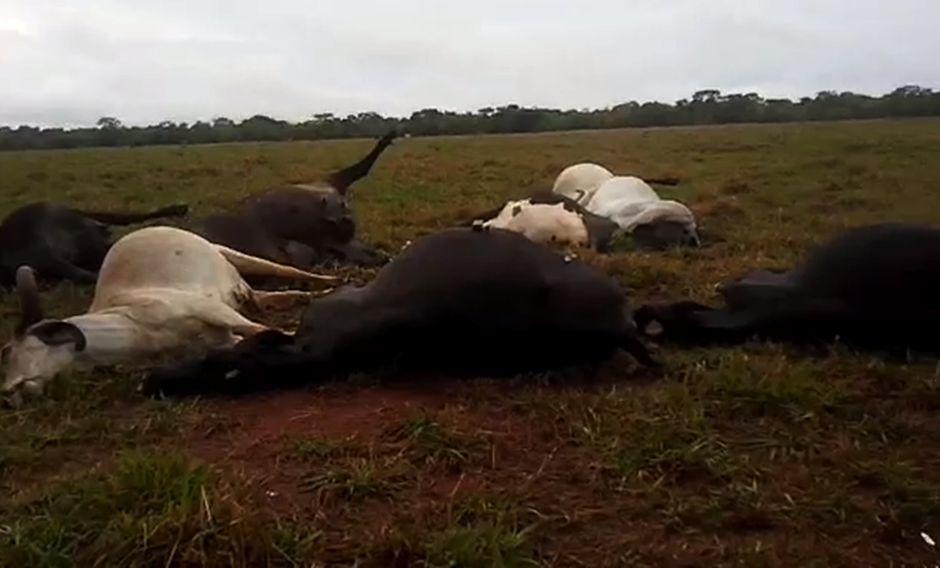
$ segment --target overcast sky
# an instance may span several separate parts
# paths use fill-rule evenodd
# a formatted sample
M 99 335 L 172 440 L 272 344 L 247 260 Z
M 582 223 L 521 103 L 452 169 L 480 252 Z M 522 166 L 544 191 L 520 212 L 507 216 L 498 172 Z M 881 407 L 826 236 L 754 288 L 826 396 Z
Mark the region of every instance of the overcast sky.
M 0 124 L 91 125 L 101 116 L 116 116 L 127 125 L 228 117 L 238 120 L 258 113 L 298 121 L 320 112 L 344 114 L 373 110 L 386 115 L 404 116 L 426 107 L 465 111 L 511 103 L 566 108 L 602 107 L 630 100 L 672 102 L 702 88 L 795 97 L 830 89 L 880 94 L 907 83 L 940 89 L 940 2 L 934 0 L 379 0 L 1 0 L 0 5 Z

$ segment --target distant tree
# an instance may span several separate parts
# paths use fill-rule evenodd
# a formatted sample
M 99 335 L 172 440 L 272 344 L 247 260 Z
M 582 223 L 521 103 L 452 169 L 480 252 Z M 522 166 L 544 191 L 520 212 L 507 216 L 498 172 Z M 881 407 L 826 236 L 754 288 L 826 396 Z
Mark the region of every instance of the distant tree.
M 879 118 L 940 116 L 940 93 L 918 85 L 903 85 L 880 97 L 828 90 L 795 101 L 781 98 L 765 99 L 757 93 L 724 93 L 716 89 L 703 89 L 673 103 L 626 101 L 604 109 L 557 109 L 528 107 L 512 104 L 460 113 L 433 108 L 421 109 L 404 118 L 386 117 L 374 112 L 361 112 L 340 117 L 330 113 L 314 113 L 309 120 L 294 124 L 263 115 L 255 115 L 240 122 L 221 116 L 191 124 L 166 121 L 143 127 L 126 127 L 116 117 L 101 117 L 93 128 L 41 128 L 25 125 L 0 127 L 0 150 L 42 149 L 129 145 L 194 144 L 241 141 L 277 141 L 375 137 L 393 127 L 399 127 L 413 135 L 433 136 L 437 135 L 553 131 L 634 127 L 720 124 L 750 122 L 781 122 Z
M 120 120 L 114 117 L 102 117 L 98 119 L 96 124 L 99 128 L 104 129 L 119 129 L 123 126 Z

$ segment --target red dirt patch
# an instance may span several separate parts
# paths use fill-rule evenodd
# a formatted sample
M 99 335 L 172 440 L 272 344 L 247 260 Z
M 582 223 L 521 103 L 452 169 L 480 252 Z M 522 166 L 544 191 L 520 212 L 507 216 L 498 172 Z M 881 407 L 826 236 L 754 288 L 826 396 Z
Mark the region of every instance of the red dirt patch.
M 301 433 L 312 436 L 337 437 L 352 435 L 365 435 L 378 430 L 387 418 L 423 406 L 434 408 L 441 406 L 446 402 L 445 394 L 424 390 L 412 390 L 370 387 L 294 391 L 287 393 L 272 393 L 239 400 L 212 401 L 205 404 L 202 411 L 237 418 L 243 431 L 241 437 L 227 440 L 225 446 L 234 453 L 263 441 L 267 442 L 285 435 Z
M 250 483 L 264 490 L 275 508 L 283 511 L 305 500 L 298 497 L 299 481 L 310 468 L 290 454 L 289 444 L 304 439 L 335 440 L 354 439 L 360 450 L 367 448 L 370 454 L 378 446 L 389 445 L 389 440 L 382 440 L 389 426 L 420 410 L 435 412 L 462 401 L 463 386 L 450 384 L 447 388 L 376 387 L 344 386 L 259 395 L 248 399 L 208 401 L 199 406 L 200 416 L 186 443 L 190 453 L 209 462 L 225 465 L 222 469 L 234 471 Z M 435 479 L 426 486 L 432 492 L 453 491 L 459 476 L 449 482 L 444 479 Z M 460 485 L 468 486 L 469 481 L 463 480 Z

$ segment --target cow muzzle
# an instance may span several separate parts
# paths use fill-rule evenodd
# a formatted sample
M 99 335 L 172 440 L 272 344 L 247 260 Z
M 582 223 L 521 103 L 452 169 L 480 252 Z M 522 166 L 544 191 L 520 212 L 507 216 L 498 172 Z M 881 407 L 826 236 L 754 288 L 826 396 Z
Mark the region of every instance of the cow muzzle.
M 19 408 L 26 402 L 31 399 L 39 398 L 43 393 L 43 384 L 35 380 L 24 380 L 5 385 L 2 392 L 2 402 L 3 406 L 14 408 Z

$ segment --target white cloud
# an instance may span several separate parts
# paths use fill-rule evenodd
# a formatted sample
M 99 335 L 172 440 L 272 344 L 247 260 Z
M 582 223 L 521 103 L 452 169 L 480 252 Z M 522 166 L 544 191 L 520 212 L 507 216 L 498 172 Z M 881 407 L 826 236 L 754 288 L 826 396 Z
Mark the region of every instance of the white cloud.
M 138 0 L 88 0 L 78 3 L 61 0 L 5 0 L 0 10 L 0 124 L 89 125 L 102 116 L 115 116 L 130 124 L 206 119 L 221 115 L 239 119 L 258 113 L 296 121 L 324 111 L 342 115 L 369 110 L 401 116 L 426 107 L 466 110 L 510 103 L 567 108 L 597 107 L 632 100 L 674 101 L 704 87 L 798 98 L 827 88 L 882 94 L 904 83 L 940 87 L 940 36 L 932 30 L 940 19 L 940 4 L 932 0 L 589 0 L 483 0 L 457 3 L 434 0 L 357 0 L 304 2 L 300 0 L 166 0 L 146 4 Z

